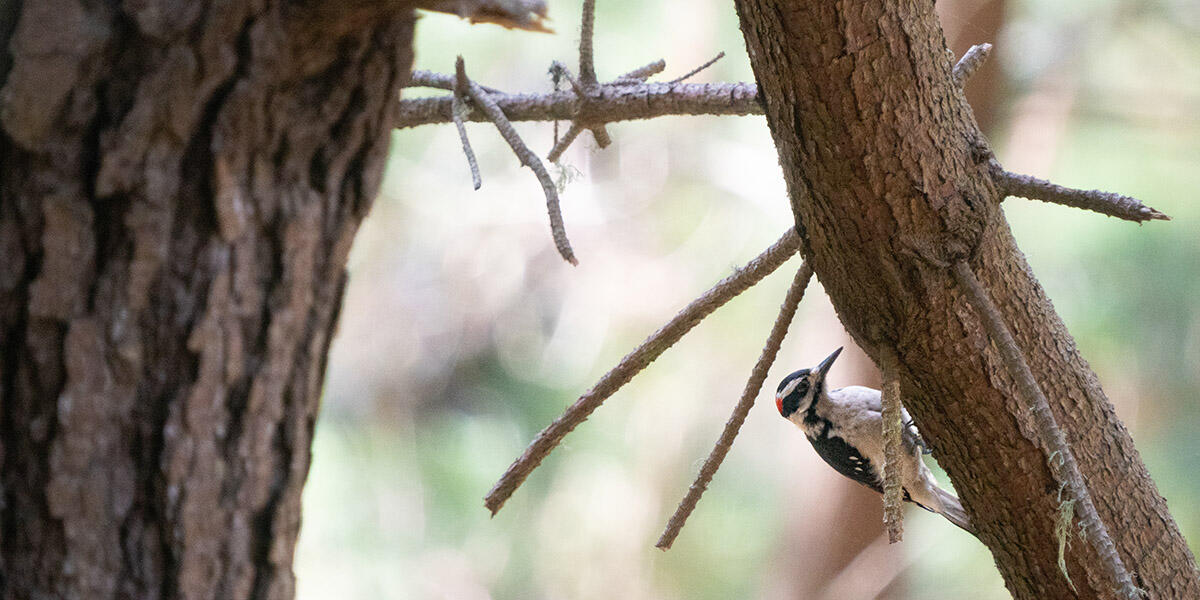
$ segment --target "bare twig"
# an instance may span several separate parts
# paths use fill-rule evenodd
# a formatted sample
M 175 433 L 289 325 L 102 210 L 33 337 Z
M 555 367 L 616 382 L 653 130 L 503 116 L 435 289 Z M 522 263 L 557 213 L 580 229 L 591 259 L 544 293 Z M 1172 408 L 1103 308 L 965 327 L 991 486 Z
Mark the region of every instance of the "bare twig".
M 605 148 L 612 143 L 611 137 L 603 123 L 589 125 L 589 128 L 597 145 L 601 148 Z
M 406 87 L 425 87 L 453 91 L 456 87 L 456 83 L 457 79 L 456 75 L 448 75 L 425 70 L 414 70 L 411 74 Z M 503 91 L 476 83 L 482 89 L 488 93 L 502 97 L 506 95 Z M 481 117 L 476 121 L 487 121 L 487 117 Z
M 616 80 L 616 82 L 627 82 L 644 81 L 650 77 L 659 73 L 665 70 L 666 64 L 664 60 L 660 59 L 658 60 L 621 75 Z
M 1048 402 L 996 306 L 965 260 L 959 260 L 952 265 L 952 272 L 959 286 L 981 320 L 988 335 L 999 351 L 1008 374 L 1016 384 L 1019 398 L 1032 416 L 1041 443 L 1050 453 L 1047 460 L 1051 472 L 1057 481 L 1068 489 L 1078 508 L 1081 527 L 1122 597 L 1128 600 L 1136 600 L 1141 594 L 1126 569 L 1104 523 L 1100 518 L 1071 449 L 1049 406 Z
M 607 399 L 716 309 L 754 285 L 781 265 L 799 249 L 799 237 L 794 228 L 790 228 L 777 242 L 757 257 L 711 288 L 678 313 L 667 323 L 626 356 L 552 423 L 542 430 L 499 480 L 485 498 L 485 505 L 494 515 L 528 476 L 561 441 L 564 437 L 584 420 Z
M 557 162 L 563 153 L 584 130 L 583 126 L 576 122 L 572 122 L 571 126 L 568 129 L 555 143 L 547 155 L 547 159 L 552 162 Z
M 595 0 L 584 0 L 582 10 L 581 35 L 579 51 L 580 67 L 580 77 L 584 85 L 597 83 L 597 77 L 594 65 L 594 57 L 593 46 L 594 32 Z
M 757 88 L 753 83 L 690 84 L 643 83 L 635 85 L 617 83 L 600 85 L 588 99 L 591 115 L 607 123 L 654 118 L 671 115 L 761 115 L 763 110 L 756 100 Z M 511 121 L 537 121 L 572 120 L 579 111 L 583 101 L 570 89 L 558 92 L 531 94 L 513 94 L 488 92 Z M 452 106 L 450 97 L 401 99 L 395 126 L 401 128 L 452 122 Z M 489 122 L 487 115 L 477 108 L 464 117 L 469 122 Z M 437 82 L 433 77 L 417 78 L 414 72 L 414 81 Z M 448 89 L 453 89 L 453 76 L 448 78 Z
M 717 441 L 685 496 L 668 522 L 655 546 L 665 551 L 670 548 L 728 453 L 758 394 L 775 359 L 813 273 L 811 266 L 806 261 L 798 269 L 758 360 L 753 368 L 740 398 Z
M 998 188 L 1007 196 L 1016 196 L 1044 201 L 1087 210 L 1130 221 L 1141 222 L 1152 220 L 1170 220 L 1169 216 L 1145 205 L 1137 199 L 1119 194 L 1097 190 L 1084 190 L 1064 187 L 1035 177 L 1001 170 L 995 175 Z
M 464 153 L 467 159 L 472 178 L 474 190 L 478 190 L 481 186 L 481 177 L 477 161 L 469 141 L 462 116 L 468 112 L 463 98 L 468 94 L 466 82 L 465 68 L 463 59 L 460 55 L 456 60 L 456 83 L 452 98 L 452 114 L 454 123 L 458 132 Z
M 676 84 L 686 80 L 692 77 L 713 65 L 725 56 L 725 52 L 721 51 L 713 58 L 689 72 L 667 83 L 672 84 Z
M 595 0 L 583 0 L 580 47 L 579 51 L 580 67 L 580 80 L 581 86 L 575 86 L 575 90 L 583 101 L 580 112 L 592 112 L 586 110 L 590 105 L 589 99 L 593 91 L 599 87 L 597 76 L 594 65 L 594 34 Z M 612 141 L 602 121 L 597 120 L 584 123 L 578 115 L 576 121 L 590 130 L 598 146 L 604 148 L 610 145 Z
M 562 63 L 558 61 L 552 61 L 551 68 L 551 72 L 567 80 L 575 94 L 579 96 L 586 96 L 586 90 L 584 84 L 572 74 L 570 70 Z
M 500 108 L 480 86 L 466 78 L 464 69 L 463 79 L 466 83 L 470 96 L 478 108 L 488 115 L 502 136 L 524 165 L 529 167 L 535 174 L 544 191 L 554 242 L 561 256 L 572 265 L 578 264 L 566 235 L 559 205 L 558 193 L 553 181 L 539 158 L 524 143 Z
M 988 58 L 993 47 L 991 43 L 984 43 L 982 44 L 974 45 L 966 51 L 956 64 L 953 69 L 952 75 L 957 86 L 961 87 Z
M 902 431 L 904 427 L 900 395 L 899 360 L 890 347 L 879 345 L 883 379 L 882 392 L 882 422 L 884 445 L 883 485 L 884 523 L 887 530 L 890 544 L 901 541 L 903 530 L 903 505 L 901 467 L 900 461 L 903 451 Z

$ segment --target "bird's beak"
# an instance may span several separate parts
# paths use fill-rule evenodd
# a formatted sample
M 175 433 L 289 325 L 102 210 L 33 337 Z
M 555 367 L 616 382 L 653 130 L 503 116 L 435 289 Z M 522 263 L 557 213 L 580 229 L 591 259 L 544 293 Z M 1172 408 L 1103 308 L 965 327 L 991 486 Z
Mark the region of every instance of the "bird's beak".
M 823 380 L 825 376 L 832 366 L 835 361 L 842 351 L 844 347 L 839 347 L 819 364 L 815 370 L 818 381 Z

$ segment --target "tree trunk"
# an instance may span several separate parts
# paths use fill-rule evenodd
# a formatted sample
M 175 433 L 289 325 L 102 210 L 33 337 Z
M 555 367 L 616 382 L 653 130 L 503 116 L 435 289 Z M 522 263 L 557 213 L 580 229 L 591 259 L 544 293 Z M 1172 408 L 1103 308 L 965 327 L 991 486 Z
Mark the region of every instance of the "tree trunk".
M 158 1 L 83 3 L 73 0 L 28 0 L 0 5 L 0 422 L 2 446 L 0 524 L 0 596 L 7 598 L 287 598 L 293 596 L 292 554 L 300 523 L 300 502 L 325 362 L 346 277 L 344 268 L 351 241 L 377 190 L 398 89 L 411 70 L 413 13 L 404 2 Z
M 976 315 L 956 287 L 947 265 L 964 256 L 994 298 L 1066 433 L 1102 517 L 1126 565 L 1151 598 L 1200 598 L 1196 564 L 1123 425 L 1016 247 L 1003 215 L 974 116 L 949 76 L 953 62 L 929 0 L 827 3 L 737 0 L 741 23 L 787 183 L 804 256 L 811 262 L 842 321 L 857 343 L 878 362 L 880 346 L 892 348 L 902 364 L 905 402 L 934 447 L 936 458 L 951 476 L 1011 592 L 1020 599 L 1076 597 L 1057 565 L 1059 492 L 1047 464 L 1047 452 L 1036 443 L 1029 417 L 1014 400 L 1015 389 Z M 1066 564 L 1080 598 L 1113 598 L 1113 585 L 1090 545 L 1075 538 L 1067 549 Z

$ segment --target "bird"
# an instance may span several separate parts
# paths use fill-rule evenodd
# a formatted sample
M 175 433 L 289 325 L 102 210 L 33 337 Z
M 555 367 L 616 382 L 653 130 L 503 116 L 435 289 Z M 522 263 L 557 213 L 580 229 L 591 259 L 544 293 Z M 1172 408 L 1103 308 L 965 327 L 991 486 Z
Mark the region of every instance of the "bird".
M 882 398 L 879 390 L 861 386 L 849 386 L 832 390 L 826 390 L 825 378 L 843 348 L 839 347 L 814 368 L 795 371 L 785 377 L 779 384 L 776 395 L 776 404 L 780 415 L 801 429 L 819 456 L 837 472 L 880 493 L 883 489 L 884 444 L 882 421 Z M 956 496 L 938 486 L 931 471 L 922 461 L 925 445 L 906 411 L 902 408 L 903 431 L 900 458 L 903 498 L 931 512 L 939 514 L 955 525 L 974 535 L 975 531 L 970 519 Z

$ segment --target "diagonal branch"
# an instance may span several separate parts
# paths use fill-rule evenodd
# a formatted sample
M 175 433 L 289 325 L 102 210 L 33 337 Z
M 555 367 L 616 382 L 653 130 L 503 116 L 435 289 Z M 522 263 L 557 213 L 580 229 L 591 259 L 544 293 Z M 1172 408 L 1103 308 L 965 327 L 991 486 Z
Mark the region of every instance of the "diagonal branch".
M 725 52 L 721 51 L 713 58 L 692 70 L 668 82 L 670 84 L 675 84 L 680 83 L 692 77 L 713 65 L 725 56 Z
M 465 69 L 462 70 L 467 91 L 478 108 L 484 112 L 496 126 L 501 135 L 521 161 L 524 166 L 528 166 L 535 174 L 544 191 L 553 237 L 556 247 L 563 259 L 574 265 L 578 264 L 566 235 L 560 209 L 556 186 L 541 161 L 525 144 L 494 100 L 477 84 L 465 77 Z
M 481 186 L 481 178 L 477 160 L 469 141 L 462 116 L 468 112 L 464 98 L 468 95 L 464 62 L 460 55 L 456 60 L 456 83 L 452 97 L 452 115 L 471 174 L 474 189 L 479 190 Z
M 1061 186 L 1048 181 L 1030 176 L 1001 170 L 995 175 L 997 186 L 1005 196 L 1016 196 L 1083 209 L 1118 218 L 1141 223 L 1150 220 L 1170 220 L 1169 216 L 1145 205 L 1135 198 L 1115 193 L 1096 190 L 1083 190 Z
M 1099 516 L 1072 451 L 1049 406 L 1048 402 L 997 308 L 964 259 L 953 263 L 952 272 L 960 288 L 984 325 L 990 339 L 1000 352 L 1006 371 L 1016 384 L 1019 398 L 1031 415 L 1041 443 L 1050 454 L 1047 460 L 1052 474 L 1060 485 L 1065 485 L 1077 503 L 1080 525 L 1122 597 L 1128 600 L 1136 600 L 1141 594 L 1124 565 L 1104 523 Z
M 555 143 L 547 155 L 547 160 L 557 163 L 562 154 L 584 130 L 583 126 L 576 122 L 573 122 L 568 129 Z
M 716 443 L 702 466 L 698 475 L 666 526 L 655 546 L 665 551 L 669 549 L 728 453 L 758 394 L 775 359 L 813 273 L 811 266 L 805 261 L 797 271 L 759 358 L 753 369 L 740 398 Z
M 650 77 L 664 71 L 666 66 L 665 60 L 660 59 L 621 75 L 617 78 L 616 82 L 639 81 L 644 81 Z
M 623 358 L 618 365 L 609 371 L 558 418 L 538 435 L 498 481 L 485 498 L 485 505 L 494 515 L 528 476 L 568 433 L 581 423 L 600 405 L 716 309 L 759 282 L 789 259 L 799 249 L 799 236 L 794 228 L 790 228 L 779 240 L 757 257 L 711 288 L 674 316 L 670 321 Z
M 900 462 L 902 453 L 908 450 L 903 447 L 902 433 L 904 425 L 903 420 L 899 374 L 899 360 L 894 351 L 885 345 L 880 345 L 881 369 L 883 378 L 882 393 L 882 424 L 884 444 L 883 487 L 884 521 L 888 534 L 890 543 L 901 542 L 903 530 L 903 507 L 901 466 Z
M 960 87 L 969 79 L 986 60 L 989 56 L 993 48 L 992 44 L 988 43 L 974 45 L 968 49 L 955 65 L 952 72 L 953 77 L 956 85 Z

